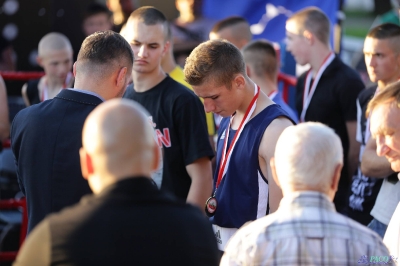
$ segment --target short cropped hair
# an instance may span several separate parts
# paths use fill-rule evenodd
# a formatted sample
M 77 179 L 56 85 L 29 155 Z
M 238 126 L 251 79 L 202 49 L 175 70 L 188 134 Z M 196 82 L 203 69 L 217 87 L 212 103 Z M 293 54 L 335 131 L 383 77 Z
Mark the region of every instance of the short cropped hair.
M 83 15 L 83 20 L 84 20 L 92 16 L 100 14 L 106 14 L 108 18 L 111 18 L 113 13 L 107 8 L 107 6 L 94 2 L 87 7 Z
M 105 31 L 100 31 L 88 36 L 83 42 L 80 50 L 77 57 L 77 69 L 84 66 L 82 65 L 87 65 L 87 68 L 98 67 L 103 66 L 108 67 L 112 67 L 116 64 L 123 62 L 131 66 L 133 65 L 134 57 L 132 50 L 130 46 L 126 40 L 119 34 L 110 30 Z
M 374 108 L 375 108 L 380 105 L 391 102 L 399 108 L 400 108 L 400 81 L 399 81 L 392 83 L 386 87 L 374 97 L 372 99 L 369 103 L 366 111 L 366 115 L 369 116 Z
M 50 32 L 42 37 L 38 45 L 38 52 L 39 56 L 43 56 L 47 54 L 48 51 L 57 51 L 65 49 L 72 51 L 72 46 L 69 40 L 64 34 L 56 32 Z
M 369 31 L 366 37 L 369 38 L 381 40 L 386 40 L 386 39 L 390 40 L 391 45 L 392 49 L 396 52 L 400 52 L 400 26 L 392 23 L 384 23 L 373 28 Z
M 339 164 L 343 165 L 343 151 L 340 139 L 336 133 L 332 129 L 321 123 L 315 122 L 307 122 L 295 126 L 291 126 L 285 129 L 280 136 L 277 142 L 275 150 L 275 166 L 280 185 L 284 188 L 289 188 L 297 190 L 317 190 L 323 192 L 327 192 L 332 181 L 336 168 Z
M 256 76 L 263 77 L 268 76 L 271 80 L 276 78 L 277 73 L 279 65 L 276 52 L 274 47 L 272 43 L 264 39 L 261 39 L 250 42 L 246 46 L 242 48 L 243 57 L 246 64 L 252 65 Z
M 231 83 L 235 74 L 241 74 L 247 77 L 246 73 L 244 60 L 239 49 L 229 42 L 222 40 L 209 40 L 211 41 L 203 42 L 194 49 L 186 60 L 186 63 L 184 69 L 185 79 L 190 85 L 195 86 L 211 81 L 215 82 L 216 87 L 224 85 L 229 89 L 231 88 Z
M 252 38 L 252 34 L 250 30 L 250 26 L 248 22 L 245 18 L 238 16 L 231 16 L 217 22 L 213 27 L 211 31 L 213 33 L 217 33 L 227 28 L 230 28 L 236 26 L 240 24 L 243 24 L 247 26 L 245 31 L 237 32 L 233 32 L 234 37 L 237 38 L 241 37 L 247 39 L 249 42 Z
M 144 6 L 137 9 L 133 12 L 131 14 L 128 20 L 128 22 L 132 20 L 136 19 L 142 22 L 146 25 L 153 25 L 162 24 L 164 27 L 164 37 L 166 41 L 168 37 L 168 29 L 169 25 L 165 16 L 161 11 L 152 6 Z
M 307 30 L 314 34 L 318 40 L 325 44 L 325 45 L 329 45 L 331 25 L 329 19 L 323 11 L 316 7 L 309 7 L 301 10 L 293 14 L 287 21 L 296 21 L 298 31 L 297 34 L 303 34 Z

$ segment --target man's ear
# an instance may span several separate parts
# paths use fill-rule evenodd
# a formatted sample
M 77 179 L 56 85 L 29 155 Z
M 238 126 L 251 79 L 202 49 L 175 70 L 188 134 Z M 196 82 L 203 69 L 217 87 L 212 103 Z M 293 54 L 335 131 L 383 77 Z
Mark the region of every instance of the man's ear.
M 166 41 L 166 42 L 163 49 L 162 53 L 162 57 L 163 56 L 167 53 L 169 48 L 171 44 L 170 45 L 170 41 Z
M 278 177 L 276 173 L 276 170 L 274 157 L 273 156 L 270 160 L 270 164 L 272 176 L 275 182 L 278 186 L 279 187 L 282 189 L 282 188 L 279 181 Z
M 37 64 L 41 67 L 43 68 L 43 58 L 39 56 L 37 56 L 36 59 Z
M 247 76 L 251 78 L 251 73 L 252 75 L 251 70 L 251 69 L 249 65 L 247 63 L 246 65 L 246 70 Z
M 306 39 L 309 44 L 313 44 L 314 42 L 314 36 L 310 31 L 306 30 L 303 33 L 303 37 Z
M 127 67 L 122 67 L 118 72 L 116 82 L 116 86 L 119 87 L 123 86 L 125 83 L 127 71 Z
M 233 85 L 237 87 L 238 88 L 239 88 L 243 89 L 245 86 L 246 82 L 244 76 L 240 74 L 237 74 L 233 80 Z
M 73 76 L 76 77 L 76 63 L 77 63 L 76 61 L 73 65 Z
M 81 148 L 79 152 L 80 156 L 81 169 L 82 175 L 85 179 L 88 179 L 90 175 L 91 175 L 94 173 L 92 160 L 89 154 L 82 148 Z
M 332 179 L 331 186 L 331 190 L 335 192 L 335 194 L 338 188 L 338 184 L 340 179 L 341 171 L 343 166 L 342 164 L 338 164 L 335 168 L 334 173 L 334 175 Z

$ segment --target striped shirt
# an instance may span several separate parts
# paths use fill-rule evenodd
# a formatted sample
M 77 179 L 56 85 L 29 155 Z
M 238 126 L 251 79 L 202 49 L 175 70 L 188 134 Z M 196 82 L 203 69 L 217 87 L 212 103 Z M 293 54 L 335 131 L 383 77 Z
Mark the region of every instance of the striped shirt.
M 336 212 L 333 203 L 322 193 L 310 191 L 302 191 L 283 198 L 276 212 L 258 220 L 243 226 L 230 240 L 221 261 L 221 265 L 282 265 L 286 266 L 295 265 L 327 265 L 331 266 L 358 265 L 360 260 L 374 256 L 389 256 L 389 252 L 378 235 L 362 225 Z

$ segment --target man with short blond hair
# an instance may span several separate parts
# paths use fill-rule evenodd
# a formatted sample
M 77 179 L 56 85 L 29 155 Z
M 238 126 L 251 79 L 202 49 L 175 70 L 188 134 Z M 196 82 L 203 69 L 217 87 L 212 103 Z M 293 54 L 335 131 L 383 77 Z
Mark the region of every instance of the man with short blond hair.
M 251 79 L 247 76 L 245 64 L 240 50 L 230 42 L 223 40 L 214 40 L 205 42 L 196 47 L 187 59 L 184 71 L 186 80 L 193 88 L 196 94 L 204 99 L 204 107 L 206 112 L 213 112 L 223 117 L 218 131 L 216 170 L 214 176 L 214 190 L 207 201 L 205 210 L 212 223 L 220 250 L 224 250 L 226 243 L 230 238 L 242 225 L 251 220 L 255 220 L 275 211 L 278 207 L 282 194 L 272 178 L 269 165 L 269 161 L 273 154 L 276 141 L 283 129 L 292 124 L 292 122 L 285 111 L 269 99 Z
M 329 19 L 321 10 L 315 7 L 307 7 L 293 14 L 286 22 L 287 50 L 292 53 L 297 63 L 302 66 L 309 64 L 311 69 L 304 73 L 298 78 L 296 92 L 296 108 L 300 118 L 300 122 L 317 121 L 329 126 L 339 135 L 343 148 L 344 164 L 339 184 L 339 188 L 334 201 L 336 209 L 345 215 L 348 205 L 350 182 L 358 164 L 359 145 L 356 140 L 357 118 L 356 100 L 359 93 L 365 86 L 356 71 L 342 62 L 340 58 L 334 54 L 330 44 L 330 38 L 331 28 Z

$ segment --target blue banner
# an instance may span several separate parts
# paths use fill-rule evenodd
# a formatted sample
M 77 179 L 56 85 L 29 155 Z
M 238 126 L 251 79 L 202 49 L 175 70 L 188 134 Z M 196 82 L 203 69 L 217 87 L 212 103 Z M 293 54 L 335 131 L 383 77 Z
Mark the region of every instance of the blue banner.
M 282 43 L 285 37 L 285 23 L 288 17 L 293 13 L 303 8 L 311 6 L 315 6 L 323 10 L 330 20 L 333 26 L 337 21 L 336 16 L 339 6 L 339 0 L 261 0 L 203 0 L 203 16 L 218 20 L 223 19 L 229 16 L 236 15 L 244 17 L 250 23 L 254 38 L 254 39 L 265 38 L 271 41 Z

